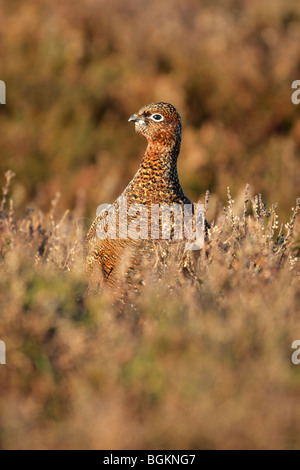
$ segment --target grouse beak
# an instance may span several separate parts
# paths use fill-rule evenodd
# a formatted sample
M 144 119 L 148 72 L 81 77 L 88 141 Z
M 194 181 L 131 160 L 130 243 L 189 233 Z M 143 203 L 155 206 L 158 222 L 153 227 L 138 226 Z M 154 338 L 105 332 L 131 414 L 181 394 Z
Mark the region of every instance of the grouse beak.
M 128 122 L 132 121 L 137 122 L 139 119 L 136 114 L 133 114 L 128 120 Z
M 144 119 L 140 117 L 135 114 L 133 114 L 128 120 L 129 123 L 131 121 L 136 122 L 140 122 L 144 123 Z

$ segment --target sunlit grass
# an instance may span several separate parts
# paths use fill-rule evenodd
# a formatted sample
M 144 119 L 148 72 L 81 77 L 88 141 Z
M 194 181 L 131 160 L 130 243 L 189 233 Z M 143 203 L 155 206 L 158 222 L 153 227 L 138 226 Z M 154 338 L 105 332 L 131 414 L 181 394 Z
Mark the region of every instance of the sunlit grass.
M 178 448 L 191 449 L 214 448 L 299 448 L 299 375 L 297 366 L 291 364 L 292 340 L 298 339 L 299 260 L 296 256 L 299 249 L 298 201 L 286 226 L 279 231 L 275 206 L 267 208 L 260 196 L 251 198 L 247 188 L 241 210 L 237 208 L 228 191 L 228 203 L 219 213 L 211 227 L 205 249 L 184 276 L 175 262 L 176 252 L 154 277 L 145 266 L 145 287 L 134 300 L 135 308 L 125 305 L 122 312 L 110 290 L 87 295 L 80 235 L 75 219 L 68 214 L 58 217 L 59 201 L 55 200 L 47 213 L 33 211 L 22 217 L 15 216 L 9 192 L 12 174 L 8 172 L 1 205 L 0 249 L 1 259 L 0 302 L 0 338 L 6 342 L 7 364 L 1 367 L 1 421 L 0 448 Z

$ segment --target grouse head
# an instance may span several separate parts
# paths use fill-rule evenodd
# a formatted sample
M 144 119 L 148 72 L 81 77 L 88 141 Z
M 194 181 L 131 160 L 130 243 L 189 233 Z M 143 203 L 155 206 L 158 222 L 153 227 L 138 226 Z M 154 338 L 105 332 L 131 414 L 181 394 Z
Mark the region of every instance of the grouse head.
M 170 104 L 162 102 L 156 102 L 142 107 L 137 113 L 132 115 L 129 119 L 129 121 L 134 121 L 136 132 L 145 137 L 149 143 L 156 143 L 160 145 L 168 147 L 173 145 L 176 143 L 180 145 L 182 129 L 182 123 L 181 118 L 175 107 Z

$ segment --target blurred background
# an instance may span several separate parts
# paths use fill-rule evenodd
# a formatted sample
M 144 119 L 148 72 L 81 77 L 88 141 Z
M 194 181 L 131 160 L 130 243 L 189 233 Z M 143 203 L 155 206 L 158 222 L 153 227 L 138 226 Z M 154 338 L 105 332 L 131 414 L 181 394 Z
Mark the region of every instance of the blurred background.
M 167 101 L 176 106 L 183 119 L 184 129 L 182 149 L 179 161 L 179 175 L 186 194 L 193 200 L 203 199 L 206 189 L 211 191 L 211 220 L 218 205 L 225 200 L 228 185 L 234 198 L 239 196 L 249 182 L 252 193 L 260 192 L 267 203 L 279 202 L 279 213 L 283 218 L 288 216 L 300 189 L 300 107 L 291 102 L 292 82 L 300 78 L 300 5 L 298 0 L 275 0 L 271 2 L 232 0 L 147 1 L 143 0 L 88 0 L 73 2 L 66 0 L 25 0 L 0 0 L 0 79 L 5 81 L 7 89 L 6 105 L 0 106 L 1 147 L 0 154 L 0 179 L 4 182 L 4 172 L 9 168 L 16 173 L 12 195 L 17 211 L 22 212 L 28 205 L 46 209 L 58 190 L 61 194 L 61 209 L 80 207 L 85 216 L 93 218 L 98 204 L 114 201 L 137 170 L 146 145 L 126 120 L 142 106 L 153 101 Z

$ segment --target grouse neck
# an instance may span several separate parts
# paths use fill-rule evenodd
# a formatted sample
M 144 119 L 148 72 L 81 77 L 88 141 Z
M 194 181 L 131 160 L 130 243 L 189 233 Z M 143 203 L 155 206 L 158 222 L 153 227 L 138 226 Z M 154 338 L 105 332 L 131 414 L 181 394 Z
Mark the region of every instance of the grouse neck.
M 167 173 L 171 171 L 174 175 L 174 170 L 178 171 L 177 170 L 177 160 L 179 155 L 181 143 L 181 137 L 176 138 L 178 139 L 172 141 L 169 145 L 163 145 L 158 142 L 149 142 L 144 156 L 141 163 L 141 167 L 145 169 L 152 168 L 152 172 L 155 169 L 159 171 L 160 169 L 160 173 Z

